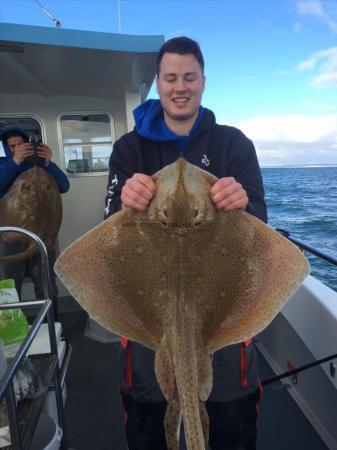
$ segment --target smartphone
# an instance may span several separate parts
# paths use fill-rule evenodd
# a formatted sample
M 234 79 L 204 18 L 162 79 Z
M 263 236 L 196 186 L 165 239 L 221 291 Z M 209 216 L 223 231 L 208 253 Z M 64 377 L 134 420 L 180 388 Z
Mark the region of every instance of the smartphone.
M 25 158 L 25 161 L 29 162 L 32 165 L 44 166 L 45 161 L 44 158 L 38 156 L 37 154 L 38 148 L 41 142 L 38 139 L 35 135 L 32 135 L 29 139 L 29 143 L 33 146 L 33 151 L 35 152 L 31 155 Z

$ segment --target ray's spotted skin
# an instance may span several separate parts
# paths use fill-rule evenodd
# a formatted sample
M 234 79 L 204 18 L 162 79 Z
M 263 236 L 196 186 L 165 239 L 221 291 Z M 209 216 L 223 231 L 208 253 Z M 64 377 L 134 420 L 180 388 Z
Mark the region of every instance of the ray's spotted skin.
M 55 265 L 56 272 L 72 294 L 92 317 L 108 329 L 140 343 L 156 351 L 155 366 L 156 377 L 168 404 L 165 419 L 166 438 L 169 450 L 178 450 L 180 424 L 183 417 L 188 450 L 206 450 L 208 439 L 208 418 L 204 403 L 212 388 L 212 354 L 221 347 L 240 342 L 255 335 L 267 326 L 309 272 L 309 264 L 298 248 L 258 219 L 240 210 L 225 212 L 216 209 L 210 199 L 209 190 L 217 178 L 180 159 L 153 175 L 156 186 L 156 193 L 147 211 L 142 213 L 126 207 L 86 234 L 63 252 Z
M 62 204 L 60 192 L 57 184 L 53 176 L 38 166 L 34 167 L 22 173 L 14 182 L 3 197 L 0 200 L 0 226 L 11 226 L 20 227 L 33 232 L 43 240 L 49 251 L 53 250 L 55 242 L 62 220 Z M 13 245 L 20 244 L 25 247 L 24 251 L 18 254 L 6 256 L 0 256 L 0 262 L 14 262 L 23 260 L 29 258 L 38 252 L 38 248 L 33 241 L 25 236 L 14 233 L 6 233 L 1 235 L 8 243 Z

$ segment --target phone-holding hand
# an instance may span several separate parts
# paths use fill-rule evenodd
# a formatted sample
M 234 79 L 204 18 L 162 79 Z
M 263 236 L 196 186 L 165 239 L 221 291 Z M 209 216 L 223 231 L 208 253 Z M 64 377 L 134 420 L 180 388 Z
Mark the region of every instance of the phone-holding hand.
M 48 165 L 52 157 L 52 152 L 49 146 L 45 145 L 47 144 L 40 143 L 37 148 L 37 155 L 45 160 L 45 166 L 49 166 Z
M 34 147 L 29 143 L 23 143 L 15 147 L 13 159 L 17 165 L 21 165 L 21 164 L 25 159 L 26 158 L 34 154 Z

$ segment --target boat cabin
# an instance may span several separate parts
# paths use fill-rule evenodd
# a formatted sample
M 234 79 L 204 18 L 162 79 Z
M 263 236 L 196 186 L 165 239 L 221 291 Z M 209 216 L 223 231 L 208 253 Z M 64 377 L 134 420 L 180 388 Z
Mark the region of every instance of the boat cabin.
M 59 250 L 63 249 L 102 220 L 104 213 L 104 202 L 108 178 L 108 164 L 113 144 L 120 136 L 133 129 L 134 124 L 132 110 L 147 97 L 156 73 L 156 55 L 164 40 L 163 36 L 137 36 L 10 24 L 2 24 L 0 35 L 0 132 L 12 126 L 18 126 L 48 145 L 53 151 L 52 160 L 68 175 L 71 186 L 69 191 L 62 196 L 63 206 L 63 218 L 58 240 Z M 23 299 L 34 297 L 28 281 L 23 287 Z M 59 284 L 60 296 L 66 295 L 65 288 Z M 0 158 L 3 150 L 0 142 Z

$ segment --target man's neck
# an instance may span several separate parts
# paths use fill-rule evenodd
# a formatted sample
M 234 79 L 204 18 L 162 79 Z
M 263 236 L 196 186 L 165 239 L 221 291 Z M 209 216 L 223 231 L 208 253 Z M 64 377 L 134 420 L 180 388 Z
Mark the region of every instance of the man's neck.
M 197 114 L 195 117 L 191 117 L 190 119 L 184 120 L 178 121 L 180 120 L 175 120 L 170 117 L 164 112 L 164 119 L 166 124 L 169 129 L 179 136 L 188 136 L 197 118 Z

